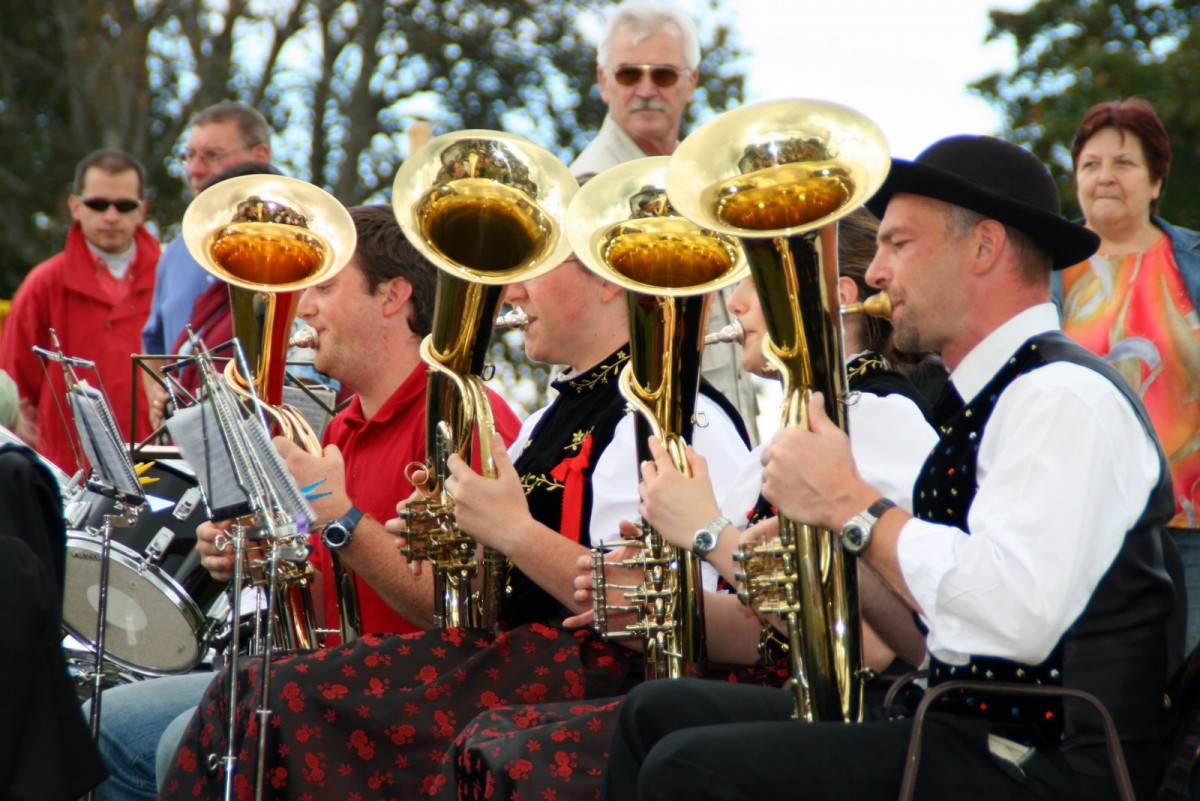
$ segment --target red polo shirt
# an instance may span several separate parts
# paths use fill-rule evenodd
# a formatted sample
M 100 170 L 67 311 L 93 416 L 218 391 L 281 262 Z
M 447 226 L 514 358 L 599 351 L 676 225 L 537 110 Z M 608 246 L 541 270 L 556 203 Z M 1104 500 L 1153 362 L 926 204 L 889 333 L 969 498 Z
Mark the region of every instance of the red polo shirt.
M 325 444 L 337 444 L 345 459 L 347 492 L 356 506 L 377 521 L 383 522 L 396 516 L 396 504 L 412 495 L 413 488 L 406 478 L 406 467 L 413 462 L 424 463 L 425 457 L 426 372 L 424 364 L 418 366 L 369 421 L 364 418 L 360 399 L 355 395 L 349 405 L 330 422 L 324 434 Z M 356 576 L 363 633 L 398 633 L 418 630 L 416 626 L 398 614 L 360 577 Z M 519 434 L 520 422 L 504 400 L 489 390 L 497 430 L 508 444 Z M 317 543 L 312 556 L 313 565 L 327 577 L 331 569 L 329 552 Z M 332 597 L 324 598 L 326 620 L 335 622 L 338 618 Z

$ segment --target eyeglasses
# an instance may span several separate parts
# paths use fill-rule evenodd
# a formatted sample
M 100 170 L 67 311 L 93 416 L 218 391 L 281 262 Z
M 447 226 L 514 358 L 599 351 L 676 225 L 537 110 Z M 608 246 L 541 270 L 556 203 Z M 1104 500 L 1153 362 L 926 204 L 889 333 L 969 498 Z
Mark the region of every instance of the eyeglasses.
M 142 200 L 128 199 L 113 200 L 105 198 L 79 198 L 81 203 L 94 211 L 102 213 L 107 211 L 111 206 L 115 206 L 118 212 L 125 214 L 130 213 L 138 209 L 142 204 Z
M 623 86 L 635 86 L 648 73 L 652 81 L 657 87 L 664 88 L 671 87 L 677 83 L 681 74 L 691 70 L 683 70 L 667 65 L 622 65 L 614 70 L 613 74 L 617 82 Z
M 198 159 L 206 165 L 211 166 L 222 161 L 231 155 L 235 153 L 248 150 L 256 145 L 250 145 L 227 150 L 206 150 L 202 151 L 186 150 L 179 153 L 178 157 L 181 162 L 186 165 L 194 160 Z

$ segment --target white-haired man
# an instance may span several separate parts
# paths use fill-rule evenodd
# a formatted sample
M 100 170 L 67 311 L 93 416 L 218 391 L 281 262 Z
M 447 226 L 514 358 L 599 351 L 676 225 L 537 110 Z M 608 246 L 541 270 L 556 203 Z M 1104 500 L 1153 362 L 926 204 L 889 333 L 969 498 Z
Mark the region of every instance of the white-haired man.
M 597 135 L 570 166 L 576 177 L 597 173 L 615 165 L 641 157 L 673 154 L 679 140 L 682 116 L 693 96 L 699 77 L 700 47 L 694 22 L 677 7 L 654 0 L 626 0 L 611 15 L 597 53 L 597 76 L 601 97 L 609 110 Z M 756 417 L 755 388 L 748 374 L 740 369 L 738 348 L 715 347 L 704 354 L 703 375 L 735 405 L 756 440 L 754 421 Z M 713 304 L 708 329 L 714 332 L 730 322 L 724 294 Z

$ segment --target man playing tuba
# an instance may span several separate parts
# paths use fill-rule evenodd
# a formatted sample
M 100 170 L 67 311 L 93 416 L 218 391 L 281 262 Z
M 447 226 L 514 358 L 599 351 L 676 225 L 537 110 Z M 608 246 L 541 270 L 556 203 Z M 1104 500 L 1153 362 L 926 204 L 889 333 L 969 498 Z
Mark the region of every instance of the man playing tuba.
M 433 593 L 428 579 L 412 577 L 381 523 L 392 515 L 397 500 L 413 492 L 402 466 L 424 458 L 425 369 L 417 349 L 429 330 L 434 298 L 435 269 L 405 239 L 389 206 L 368 206 L 350 210 L 358 238 L 355 253 L 345 270 L 304 292 L 297 313 L 318 330 L 317 367 L 356 391 L 348 407 L 336 416 L 325 431 L 325 455 L 317 458 L 282 440 L 277 440 L 301 486 L 325 480 L 318 492 L 327 494 L 312 503 L 322 523 L 341 518 L 346 536 L 338 555 L 354 570 L 364 634 L 412 632 L 428 623 Z M 105 691 L 100 745 L 113 777 L 98 790 L 98 798 L 156 798 L 155 751 L 172 720 L 179 720 L 162 739 L 167 766 L 181 733 L 214 674 L 198 673 L 133 683 Z M 232 571 L 231 551 L 214 548 L 218 526 L 203 524 L 198 546 L 204 566 L 218 579 L 228 579 Z M 520 428 L 517 419 L 499 396 L 491 395 L 499 432 L 509 442 Z M 321 576 L 329 576 L 330 555 L 324 545 L 316 544 L 311 558 Z M 336 625 L 338 613 L 333 597 L 325 595 L 323 607 L 327 625 Z M 346 520 L 350 510 L 363 515 L 356 524 Z

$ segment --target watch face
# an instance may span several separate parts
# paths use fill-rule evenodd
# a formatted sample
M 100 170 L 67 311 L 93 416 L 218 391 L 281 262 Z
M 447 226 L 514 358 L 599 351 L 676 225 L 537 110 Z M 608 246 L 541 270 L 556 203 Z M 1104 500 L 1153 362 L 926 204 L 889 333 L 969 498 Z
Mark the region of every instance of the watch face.
M 712 551 L 716 544 L 716 540 L 712 533 L 706 530 L 701 530 L 695 534 L 693 545 L 693 552 L 702 556 Z
M 348 533 L 345 527 L 337 523 L 332 523 L 325 528 L 322 539 L 327 547 L 335 549 L 344 546 L 348 538 Z
M 866 537 L 866 530 L 858 524 L 852 523 L 846 526 L 842 532 L 842 536 L 845 548 L 853 553 L 858 553 L 864 548 Z

